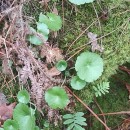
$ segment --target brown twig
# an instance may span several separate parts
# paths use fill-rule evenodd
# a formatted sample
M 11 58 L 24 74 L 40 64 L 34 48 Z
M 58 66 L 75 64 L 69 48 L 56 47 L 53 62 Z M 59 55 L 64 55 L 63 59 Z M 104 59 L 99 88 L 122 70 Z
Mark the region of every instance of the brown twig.
M 119 66 L 119 69 L 124 71 L 128 73 L 129 75 L 130 73 L 130 69 L 127 68 L 123 66 Z
M 111 130 L 110 129 L 97 115 L 86 105 L 88 104 L 86 104 L 77 96 L 67 87 L 66 88 L 78 101 L 87 109 L 91 112 L 93 116 L 99 120 L 105 127 L 107 130 Z
M 114 112 L 108 113 L 98 114 L 96 115 L 101 116 L 114 115 L 121 115 L 126 114 L 130 115 L 130 111 L 122 111 L 120 112 Z M 92 114 L 92 116 L 93 116 L 93 115 Z
M 101 114 L 104 114 L 102 110 L 97 101 L 95 97 L 95 100 L 94 100 L 101 113 Z M 105 116 L 103 115 L 103 119 L 106 125 L 106 122 L 107 124 Z

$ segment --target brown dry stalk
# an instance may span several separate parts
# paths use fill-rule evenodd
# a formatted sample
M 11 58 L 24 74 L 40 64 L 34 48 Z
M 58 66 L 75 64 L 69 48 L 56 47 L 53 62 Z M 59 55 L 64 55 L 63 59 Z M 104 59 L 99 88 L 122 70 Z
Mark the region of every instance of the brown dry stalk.
M 94 100 L 101 113 L 101 114 L 104 114 L 103 111 L 99 105 L 95 97 L 95 100 Z M 103 119 L 106 125 L 106 117 L 103 115 Z
M 124 66 L 119 66 L 119 69 L 124 71 L 128 73 L 129 75 L 130 73 L 130 69 L 129 69 Z
M 88 104 L 86 104 L 76 95 L 67 87 L 65 88 L 79 101 L 84 107 L 90 111 L 95 118 L 98 118 L 96 119 L 100 121 L 98 122 L 100 122 L 105 126 L 106 130 L 110 130 L 110 129 L 97 115 L 86 105 Z
M 114 112 L 108 113 L 98 114 L 96 115 L 101 116 L 114 115 L 121 115 L 126 114 L 130 115 L 130 111 L 122 111 L 120 112 Z M 92 116 L 93 116 L 93 115 L 92 114 Z

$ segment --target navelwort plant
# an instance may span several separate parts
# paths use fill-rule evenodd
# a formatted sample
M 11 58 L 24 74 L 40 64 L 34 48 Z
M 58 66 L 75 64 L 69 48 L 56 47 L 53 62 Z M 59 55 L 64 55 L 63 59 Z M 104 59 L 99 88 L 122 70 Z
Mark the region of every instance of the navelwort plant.
M 85 129 L 81 127 L 83 126 L 87 126 L 87 123 L 85 121 L 87 120 L 83 117 L 84 113 L 82 112 L 78 112 L 74 114 L 67 114 L 63 116 L 64 121 L 65 120 L 63 124 L 68 125 L 68 126 L 67 130 L 85 130 Z
M 77 76 L 76 76 L 71 79 L 71 83 L 70 83 L 72 88 L 76 90 L 80 90 L 84 88 L 87 84 L 88 86 L 88 83 L 92 82 L 98 79 L 101 75 L 103 71 L 103 59 L 100 57 L 101 56 L 95 53 L 86 51 L 86 52 L 81 53 L 77 58 L 75 65 L 75 69 L 77 73 Z
M 71 80 L 70 85 L 71 83 L 72 88 L 76 90 L 80 90 L 84 88 L 85 87 L 87 83 L 83 80 L 78 77 L 79 76 L 74 76 Z
M 13 119 L 9 119 L 5 121 L 3 126 L 3 130 L 40 130 L 38 126 L 36 126 L 35 121 L 35 110 L 28 106 L 27 104 L 29 103 L 30 99 L 29 93 L 25 90 L 21 90 L 21 92 L 20 90 L 17 96 L 17 98 L 19 102 L 16 106 L 13 112 Z
M 92 82 L 98 79 L 101 75 L 103 71 L 103 59 L 98 54 L 90 52 L 84 52 L 80 54 L 77 58 L 75 65 L 75 70 L 77 71 L 77 75 L 83 80 L 84 80 L 89 83 L 90 82 Z
M 60 108 L 61 109 L 65 108 L 68 103 L 69 103 L 69 99 L 67 94 L 66 93 L 66 92 L 63 88 L 56 86 L 55 87 L 48 89 L 45 94 L 45 99 L 49 106 L 54 109 Z
M 39 16 L 39 20 L 36 24 L 37 26 L 36 31 L 34 28 L 30 27 L 30 30 L 32 34 L 31 33 L 28 37 L 28 41 L 31 41 L 29 42 L 35 45 L 41 45 L 48 40 L 48 36 L 50 31 L 59 31 L 57 30 L 61 29 L 62 25 L 62 21 L 60 17 L 60 16 L 57 15 L 53 13 L 47 13 L 47 15 L 43 15 L 41 12 Z
M 77 58 L 75 65 L 75 69 L 77 73 L 77 76 L 72 77 L 71 81 L 70 82 L 71 87 L 76 90 L 80 90 L 82 89 L 89 84 L 89 83 L 94 81 L 98 79 L 101 75 L 103 71 L 103 59 L 99 56 L 101 55 L 95 54 L 97 53 L 89 52 L 87 51 L 80 54 Z M 68 95 L 67 95 L 65 90 L 59 86 L 55 86 L 52 88 L 48 89 L 45 93 L 45 100 L 51 108 L 56 109 L 62 109 L 66 107 L 69 102 L 69 100 Z M 67 67 L 67 65 L 66 61 L 62 60 L 56 64 L 57 69 L 61 71 L 64 71 Z M 100 85 L 100 87 L 99 91 L 97 91 L 96 92 L 96 96 L 98 92 L 99 95 L 99 92 L 102 93 L 107 92 L 105 87 Z M 96 90 L 96 88 L 94 89 L 95 90 Z M 97 89 L 98 90 L 98 87 Z

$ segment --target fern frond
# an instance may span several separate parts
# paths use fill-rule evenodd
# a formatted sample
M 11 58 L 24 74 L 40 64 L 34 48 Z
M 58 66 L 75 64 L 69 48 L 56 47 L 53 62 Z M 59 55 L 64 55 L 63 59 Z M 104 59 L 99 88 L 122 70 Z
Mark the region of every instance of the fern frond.
M 102 94 L 106 95 L 104 94 L 109 93 L 109 87 L 110 89 L 109 82 L 103 82 L 98 84 L 97 83 L 97 87 L 93 86 L 93 88 L 95 92 L 95 96 L 98 97 L 104 95 Z
M 85 123 L 86 119 L 86 118 L 83 117 L 84 113 L 82 112 L 78 112 L 74 114 L 67 114 L 62 117 L 65 119 L 65 120 L 63 124 L 68 125 L 68 126 L 67 130 L 86 130 L 82 127 L 84 126 L 87 126 L 86 121 Z

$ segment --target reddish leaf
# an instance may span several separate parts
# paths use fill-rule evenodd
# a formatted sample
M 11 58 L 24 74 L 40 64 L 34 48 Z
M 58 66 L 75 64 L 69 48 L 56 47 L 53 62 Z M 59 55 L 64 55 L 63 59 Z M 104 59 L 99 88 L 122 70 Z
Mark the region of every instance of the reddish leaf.
M 3 104 L 9 103 L 8 102 L 5 95 L 4 94 L 0 92 L 0 106 Z
M 13 114 L 13 110 L 16 105 L 15 101 L 14 103 L 13 103 L 9 105 L 4 104 L 0 105 L 0 120 L 2 123 L 8 119 L 11 119 Z
M 88 32 L 88 38 L 90 38 L 90 40 L 92 48 L 91 48 L 93 52 L 97 50 L 101 52 L 103 52 L 103 47 L 98 44 L 97 39 L 97 34 L 91 33 L 93 32 Z
M 59 70 L 58 71 L 56 67 L 55 67 L 51 68 L 51 69 L 47 71 L 48 75 L 52 77 L 55 76 L 60 75 L 61 72 Z
M 127 89 L 130 95 L 130 84 L 126 84 L 128 83 L 125 84 Z

